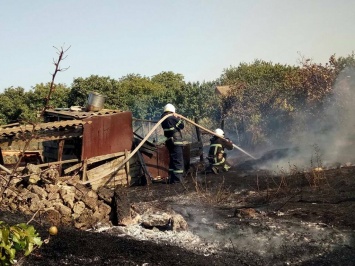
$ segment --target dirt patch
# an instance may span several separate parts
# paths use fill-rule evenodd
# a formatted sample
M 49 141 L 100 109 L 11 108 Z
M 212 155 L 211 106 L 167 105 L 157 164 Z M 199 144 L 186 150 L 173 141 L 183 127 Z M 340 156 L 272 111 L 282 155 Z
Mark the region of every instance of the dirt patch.
M 178 232 L 144 228 L 139 225 L 125 226 L 99 227 L 86 231 L 69 228 L 59 228 L 59 234 L 23 261 L 23 265 L 247 265 L 350 265 L 355 259 L 355 192 L 355 167 L 347 167 L 319 172 L 272 175 L 266 172 L 246 173 L 235 169 L 221 175 L 203 174 L 190 175 L 188 184 L 154 184 L 147 186 L 129 188 L 128 195 L 131 203 L 143 207 L 152 206 L 164 210 L 170 209 L 182 215 L 188 224 L 188 230 Z M 26 221 L 27 217 L 2 212 L 0 219 L 12 222 Z M 46 238 L 48 226 L 38 217 L 32 222 L 39 230 L 42 238 Z

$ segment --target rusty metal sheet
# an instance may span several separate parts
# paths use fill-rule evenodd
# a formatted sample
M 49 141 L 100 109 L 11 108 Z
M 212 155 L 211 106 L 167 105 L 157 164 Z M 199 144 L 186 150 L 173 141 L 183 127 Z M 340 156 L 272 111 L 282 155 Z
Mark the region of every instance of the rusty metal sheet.
M 163 178 L 167 178 L 169 174 L 169 154 L 168 150 L 165 145 L 159 145 L 161 146 L 156 146 L 156 150 L 152 151 L 150 155 L 142 151 L 143 159 L 148 169 L 148 171 L 153 178 L 154 179 Z
M 122 112 L 108 115 L 93 116 L 83 120 L 93 122 L 85 124 L 84 123 L 82 152 L 82 160 L 91 158 L 97 156 L 119 152 L 123 152 L 126 150 L 130 151 L 132 147 L 133 136 L 132 121 L 132 112 Z
M 143 151 L 142 152 L 143 158 L 146 165 L 148 169 L 148 171 L 153 178 L 153 179 L 166 178 L 169 176 L 169 162 L 170 162 L 168 148 L 163 144 L 161 145 L 156 146 L 156 150 L 153 151 L 149 154 Z M 183 149 L 184 163 L 185 172 L 189 169 L 190 163 L 190 149 L 189 145 L 184 145 Z

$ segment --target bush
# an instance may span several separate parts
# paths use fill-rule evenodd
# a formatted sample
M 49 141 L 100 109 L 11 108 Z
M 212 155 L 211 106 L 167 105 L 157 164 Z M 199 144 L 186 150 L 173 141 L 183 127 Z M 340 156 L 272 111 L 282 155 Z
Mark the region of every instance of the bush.
M 1 265 L 11 265 L 16 263 L 16 254 L 18 257 L 19 253 L 17 252 L 21 252 L 20 255 L 28 256 L 36 247 L 40 247 L 42 245 L 42 241 L 38 234 L 33 226 L 22 223 L 11 226 L 0 220 L 0 261 Z

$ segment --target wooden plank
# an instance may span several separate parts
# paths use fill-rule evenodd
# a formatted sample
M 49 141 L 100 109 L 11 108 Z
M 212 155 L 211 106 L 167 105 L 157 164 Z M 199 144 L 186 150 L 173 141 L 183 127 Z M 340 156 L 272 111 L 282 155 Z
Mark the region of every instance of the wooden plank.
M 111 174 L 100 179 L 90 183 L 92 189 L 95 190 L 96 190 L 104 185 L 107 187 L 112 188 L 116 187 L 118 185 L 125 185 L 127 184 L 127 180 L 126 173 L 125 169 L 120 169 L 119 171 Z M 108 180 L 111 179 L 110 181 Z M 107 181 L 107 185 L 106 183 Z
M 115 168 L 121 163 L 122 163 L 125 158 L 124 157 L 120 157 L 111 161 L 99 166 L 87 171 L 88 182 L 89 181 L 90 183 L 90 180 L 95 179 L 99 179 L 109 175 L 114 172 L 119 170 Z
M 6 172 L 6 173 L 11 174 L 12 174 L 12 171 L 7 168 L 4 166 L 0 164 L 0 168 Z
M 56 165 L 70 163 L 78 162 L 80 160 L 76 159 L 72 159 L 70 160 L 60 161 L 60 162 L 58 161 L 54 162 L 50 162 L 36 165 L 36 166 L 41 168 L 44 167 L 48 167 L 52 165 Z M 18 170 L 16 171 L 21 171 L 26 167 L 20 167 L 16 169 Z
M 118 152 L 116 153 L 108 154 L 94 157 L 87 159 L 87 164 L 89 165 L 93 163 L 109 159 L 116 157 L 124 156 L 125 154 L 125 152 Z
M 79 163 L 74 165 L 64 170 L 64 174 L 67 174 L 81 167 L 82 166 L 82 162 Z

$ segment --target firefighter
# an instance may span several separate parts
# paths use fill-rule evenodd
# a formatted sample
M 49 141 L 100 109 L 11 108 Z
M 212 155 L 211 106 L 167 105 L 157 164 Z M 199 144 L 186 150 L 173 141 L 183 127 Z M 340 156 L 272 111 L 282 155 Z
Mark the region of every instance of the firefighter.
M 207 157 L 210 164 L 209 168 L 207 168 L 216 174 L 217 174 L 222 171 L 228 172 L 227 171 L 229 170 L 230 166 L 227 164 L 226 159 L 227 155 L 224 150 L 226 149 L 228 150 L 232 150 L 233 148 L 233 143 L 227 138 L 225 138 L 223 129 L 218 128 L 213 132 L 217 134 L 213 136 L 210 140 L 210 146 L 209 150 L 208 157 Z
M 169 164 L 169 176 L 168 183 L 172 184 L 174 183 L 178 183 L 183 181 L 184 166 L 183 151 L 183 142 L 181 130 L 184 128 L 184 123 L 175 112 L 175 107 L 170 103 L 165 106 L 163 111 L 162 118 L 168 114 L 175 114 L 166 118 L 161 124 L 164 131 L 164 135 L 167 139 L 165 142 L 169 152 L 170 163 Z

